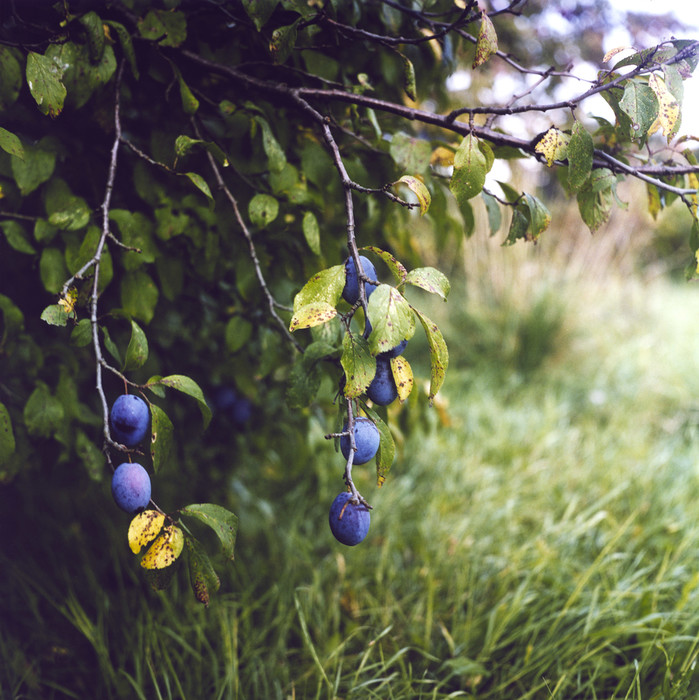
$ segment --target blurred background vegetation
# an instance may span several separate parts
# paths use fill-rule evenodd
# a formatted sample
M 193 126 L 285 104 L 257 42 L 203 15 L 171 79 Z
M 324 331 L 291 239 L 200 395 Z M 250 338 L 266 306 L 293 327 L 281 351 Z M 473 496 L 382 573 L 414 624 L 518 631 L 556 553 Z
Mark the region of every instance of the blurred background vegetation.
M 112 507 L 106 475 L 94 475 L 57 439 L 34 438 L 34 460 L 6 477 L 0 488 L 0 695 L 4 698 L 566 698 L 692 698 L 698 695 L 699 607 L 698 355 L 692 330 L 699 311 L 697 287 L 684 281 L 690 222 L 677 201 L 654 220 L 646 212 L 646 189 L 628 182 L 619 191 L 627 203 L 594 238 L 582 224 L 576 206 L 552 180 L 540 182 L 554 221 L 537 245 L 501 246 L 503 232 L 491 237 L 484 209 L 474 208 L 474 231 L 466 238 L 456 211 L 436 232 L 428 220 L 390 211 L 367 217 L 370 232 L 407 261 L 434 265 L 449 274 L 453 289 L 448 304 L 419 300 L 444 331 L 452 356 L 446 385 L 431 409 L 424 397 L 389 412 L 399 454 L 383 488 L 377 489 L 371 467 L 354 470 L 359 486 L 374 507 L 371 533 L 359 548 L 338 546 L 326 526 L 327 507 L 339 488 L 344 461 L 323 436 L 331 429 L 335 385 L 326 378 L 311 408 L 288 408 L 282 372 L 290 352 L 262 322 L 264 308 L 239 242 L 215 281 L 160 307 L 147 329 L 154 356 L 197 378 L 210 396 L 217 386 L 230 384 L 253 400 L 252 418 L 242 427 L 219 411 L 205 433 L 195 405 L 180 400 L 167 407 L 177 431 L 171 468 L 153 479 L 159 502 L 167 511 L 197 500 L 222 503 L 241 518 L 235 563 L 216 562 L 223 586 L 206 610 L 192 598 L 183 569 L 164 593 L 150 590 L 125 542 L 129 518 Z M 2 279 L 2 292 L 23 300 L 27 334 L 40 338 L 44 364 L 34 370 L 60 388 L 62 375 L 79 375 L 86 357 L 41 327 L 38 316 L 49 295 L 36 292 L 36 261 L 27 259 Z M 542 63 L 563 50 L 599 55 L 604 7 L 594 3 L 579 6 L 593 32 L 553 37 Z M 225 324 L 243 308 L 254 330 L 242 354 L 226 345 Z M 422 387 L 429 375 L 427 348 L 417 335 L 406 352 Z M 99 436 L 94 395 L 75 397 L 84 430 Z M 300 252 L 279 261 L 268 251 L 270 266 L 312 272 L 319 262 Z M 295 287 L 281 275 L 274 292 L 292 297 Z M 207 208 L 182 198 L 182 207 L 205 219 Z M 341 251 L 341 234 L 324 253 L 334 264 Z M 35 379 L 2 375 L 3 388 Z M 32 365 L 35 349 L 29 341 L 22 347 Z M 516 50 L 527 30 L 508 39 Z M 513 179 L 532 177 L 513 166 Z

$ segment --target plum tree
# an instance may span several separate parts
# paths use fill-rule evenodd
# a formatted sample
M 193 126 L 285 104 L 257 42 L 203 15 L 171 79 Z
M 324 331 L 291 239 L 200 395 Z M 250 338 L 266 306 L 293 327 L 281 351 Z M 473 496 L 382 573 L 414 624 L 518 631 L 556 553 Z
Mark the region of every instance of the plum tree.
M 110 422 L 113 439 L 118 442 L 128 447 L 134 447 L 143 440 L 148 430 L 150 413 L 146 402 L 139 397 L 132 394 L 123 394 L 116 399 L 110 411 Z
M 342 297 L 350 304 L 355 304 L 359 299 L 359 278 L 354 260 L 349 256 L 345 262 L 346 280 L 342 293 Z M 364 256 L 358 256 L 364 271 L 365 276 L 377 283 L 378 281 L 376 271 L 372 262 Z M 367 299 L 378 286 L 370 283 L 365 283 L 365 291 Z
M 111 487 L 112 495 L 118 507 L 128 513 L 133 514 L 146 508 L 151 498 L 151 481 L 148 473 L 143 466 L 137 463 L 126 462 L 119 465 L 115 470 L 112 477 Z
M 364 540 L 369 531 L 371 516 L 369 508 L 363 503 L 353 501 L 353 494 L 349 492 L 342 492 L 334 499 L 329 512 L 329 524 L 333 535 L 341 543 L 350 546 L 356 545 Z
M 372 421 L 365 417 L 357 417 L 354 422 L 354 434 L 356 449 L 353 462 L 357 465 L 365 464 L 374 457 L 379 447 L 380 441 L 380 433 Z M 348 434 L 341 436 L 340 443 L 341 451 L 346 460 L 349 458 L 351 447 L 351 442 Z M 348 427 L 346 422 L 343 428 L 343 433 L 347 433 Z

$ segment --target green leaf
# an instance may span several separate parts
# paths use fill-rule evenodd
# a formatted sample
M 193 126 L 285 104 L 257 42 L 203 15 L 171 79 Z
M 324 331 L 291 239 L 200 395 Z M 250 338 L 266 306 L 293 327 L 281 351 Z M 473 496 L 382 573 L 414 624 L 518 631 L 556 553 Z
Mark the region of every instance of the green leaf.
M 143 19 L 139 19 L 138 26 L 140 34 L 146 39 L 153 41 L 157 41 L 162 46 L 177 47 L 185 41 L 187 32 L 186 18 L 183 12 L 178 11 L 156 10 L 150 10 Z
M 413 309 L 421 323 L 425 332 L 430 350 L 431 368 L 430 392 L 429 397 L 431 401 L 438 392 L 444 381 L 449 362 L 449 358 L 447 346 L 443 336 L 436 324 L 418 310 Z
M 658 115 L 658 102 L 654 92 L 645 81 L 638 79 L 632 79 L 626 85 L 623 96 L 619 103 L 621 108 L 628 116 L 631 121 L 631 131 L 630 136 L 634 139 L 640 139 L 643 143 L 647 136 L 648 130 Z
M 199 107 L 199 102 L 192 92 L 179 71 L 177 71 L 177 76 L 182 106 L 184 111 L 188 115 L 192 115 L 196 113 Z
M 55 153 L 43 150 L 39 147 L 27 146 L 24 150 L 24 159 L 14 156 L 10 159 L 13 176 L 21 194 L 25 196 L 34 191 L 37 187 L 51 178 L 54 170 L 56 158 Z
M 293 24 L 277 28 L 273 31 L 269 47 L 270 53 L 275 64 L 282 64 L 286 62 L 294 47 L 298 33 L 297 26 L 300 20 L 299 17 Z
M 121 234 L 120 239 L 125 246 L 138 249 L 139 252 L 133 251 L 123 251 L 122 258 L 126 270 L 133 270 L 145 263 L 151 263 L 159 259 L 157 246 L 154 239 L 154 226 L 151 220 L 140 212 L 132 212 L 121 209 L 112 209 L 108 217 L 117 224 Z
M 376 359 L 371 355 L 368 342 L 360 335 L 345 333 L 343 340 L 343 352 L 340 360 L 345 376 L 346 381 L 343 394 L 349 399 L 357 398 L 365 392 L 372 380 L 376 372 Z
M 536 197 L 528 193 L 523 193 L 524 205 L 528 208 L 531 234 L 533 240 L 537 240 L 540 234 L 547 229 L 551 221 L 551 214 L 545 205 Z
M 21 253 L 34 255 L 37 251 L 32 244 L 27 233 L 22 225 L 18 221 L 10 220 L 0 222 L 0 226 L 6 238 L 9 245 L 15 250 Z
M 439 296 L 445 301 L 450 291 L 450 283 L 446 276 L 440 271 L 432 267 L 424 267 L 422 268 L 417 268 L 409 272 L 406 279 L 406 283 L 416 286 Z
M 49 224 L 63 230 L 74 231 L 84 228 L 89 223 L 91 211 L 83 197 L 74 196 L 65 181 L 60 178 L 53 178 L 46 188 L 45 197 L 45 205 Z M 87 259 L 93 256 L 90 254 Z
M 390 144 L 389 151 L 391 156 L 395 162 L 402 170 L 413 173 L 424 175 L 429 171 L 432 152 L 431 144 L 427 140 L 410 136 L 401 132 L 393 134 Z
M 479 194 L 483 188 L 488 170 L 486 157 L 479 147 L 479 140 L 472 134 L 468 134 L 462 141 L 454 156 L 454 170 L 449 186 L 460 206 L 469 199 Z
M 491 236 L 496 234 L 499 230 L 502 224 L 502 214 L 500 205 L 496 198 L 484 191 L 482 195 L 486 208 Z
M 294 365 L 290 373 L 286 389 L 286 400 L 289 407 L 293 409 L 302 408 L 309 406 L 316 396 L 321 384 L 321 375 L 318 366 L 314 364 L 309 368 L 305 362 L 301 361 Z
M 0 147 L 6 152 L 20 159 L 24 160 L 24 149 L 20 140 L 15 134 L 1 127 L 0 128 Z
M 54 117 L 58 116 L 63 108 L 67 90 L 61 80 L 63 73 L 63 68 L 51 58 L 34 52 L 28 52 L 26 68 L 26 78 L 30 91 L 42 113 Z
M 334 308 L 339 302 L 345 283 L 345 270 L 344 265 L 338 265 L 325 269 L 313 275 L 295 296 L 293 306 L 294 312 L 310 304 L 319 303 L 324 303 Z
M 254 22 L 256 27 L 259 32 L 265 24 L 278 4 L 278 0 L 241 0 L 243 6 L 250 19 Z
M 316 217 L 313 212 L 307 211 L 304 215 L 302 224 L 304 236 L 310 249 L 314 254 L 319 256 L 321 255 L 320 232 L 319 225 Z
M 100 326 L 104 339 L 104 346 L 120 366 L 122 363 L 121 356 L 118 348 L 116 344 L 112 339 L 109 333 L 107 328 Z
M 159 379 L 158 383 L 186 394 L 197 400 L 203 418 L 204 428 L 207 427 L 211 419 L 211 412 L 200 387 L 194 380 L 187 376 L 181 375 L 171 375 Z
M 220 541 L 223 555 L 230 560 L 234 560 L 234 551 L 238 525 L 238 519 L 236 515 L 222 507 L 214 504 L 192 504 L 180 510 L 181 514 L 195 519 L 213 529 Z
M 260 126 L 262 133 L 263 148 L 267 156 L 269 169 L 274 173 L 280 173 L 284 168 L 287 162 L 286 156 L 282 148 L 276 139 L 268 122 L 264 119 L 260 117 L 256 117 L 255 122 Z
M 360 249 L 360 251 L 367 250 L 381 258 L 384 263 L 388 266 L 396 281 L 399 286 L 404 284 L 408 274 L 407 270 L 402 263 L 395 258 L 392 254 L 377 247 L 373 246 L 366 246 Z
M 515 207 L 509 233 L 504 245 L 512 245 L 519 239 L 530 241 L 536 241 L 541 233 L 550 225 L 551 216 L 549 211 L 542 202 L 532 195 L 524 193 L 521 198 L 520 203 Z
M 0 45 L 0 74 L 3 78 L 0 81 L 0 112 L 4 111 L 15 103 L 19 95 L 22 85 L 22 70 L 19 62 L 17 56 L 21 55 L 17 50 L 9 47 Z
M 375 410 L 365 407 L 365 410 L 368 416 L 376 426 L 380 435 L 380 442 L 376 457 L 377 483 L 380 488 L 386 480 L 386 477 L 394 461 L 396 449 L 394 440 L 391 432 L 388 426 Z
M 175 142 L 175 152 L 178 157 L 182 157 L 189 153 L 192 149 L 201 147 L 211 153 L 221 166 L 228 167 L 230 163 L 222 149 L 215 143 L 211 141 L 207 141 L 200 139 L 194 139 L 186 135 L 179 135 Z
M 150 452 L 153 464 L 154 473 L 158 473 L 163 465 L 167 462 L 171 452 L 173 440 L 174 427 L 171 421 L 167 415 L 161 408 L 154 404 L 150 404 L 151 422 L 151 441 Z
M 386 284 L 380 284 L 370 296 L 368 304 L 368 314 L 373 330 L 368 339 L 371 353 L 375 355 L 389 350 L 397 346 L 405 339 L 410 339 L 414 333 L 415 327 L 415 321 L 413 311 L 408 303 L 398 290 Z
M 592 137 L 579 121 L 576 121 L 573 126 L 571 138 L 567 151 L 569 164 L 568 171 L 568 184 L 573 191 L 578 191 L 588 179 L 592 169 L 594 150 L 594 146 Z
M 102 21 L 95 11 L 89 11 L 81 16 L 78 21 L 85 31 L 91 63 L 98 63 L 102 58 L 105 48 L 105 35 Z
M 113 49 L 110 45 L 106 45 L 98 63 L 93 64 L 87 46 L 83 44 L 77 44 L 73 42 L 66 42 L 50 45 L 46 51 L 46 57 L 51 59 L 58 65 L 64 67 L 62 82 L 67 91 L 65 105 L 78 109 L 85 105 L 99 87 L 105 85 L 115 73 L 117 65 Z
M 270 223 L 276 219 L 279 211 L 279 203 L 275 198 L 267 194 L 256 194 L 250 201 L 248 207 L 248 212 L 251 222 L 259 228 L 264 228 Z
M 289 330 L 293 332 L 300 329 L 311 328 L 325 323 L 333 318 L 337 315 L 337 311 L 335 307 L 325 302 L 315 302 L 301 307 L 295 310 L 290 323 Z
M 71 345 L 78 347 L 82 347 L 86 346 L 92 342 L 92 328 L 90 320 L 91 319 L 85 318 L 80 320 L 71 332 L 70 341 Z
M 59 293 L 65 281 L 68 277 L 68 271 L 66 267 L 63 253 L 59 249 L 52 247 L 43 249 L 39 263 L 39 270 L 41 279 L 45 289 L 49 292 L 55 294 Z
M 51 394 L 46 384 L 40 381 L 30 396 L 24 408 L 24 421 L 29 435 L 46 438 L 50 436 L 60 428 L 64 418 L 64 409 L 59 400 Z
M 90 478 L 96 482 L 100 482 L 104 479 L 105 459 L 104 452 L 81 430 L 76 431 L 75 446 L 75 450 L 77 455 L 83 463 Z
M 42 312 L 40 319 L 51 325 L 59 326 L 63 327 L 67 325 L 67 320 L 74 315 L 66 312 L 65 308 L 57 303 L 46 307 Z
M 403 87 L 406 94 L 410 100 L 415 101 L 417 100 L 416 78 L 414 65 L 407 56 L 400 52 L 397 52 L 401 59 L 403 68 Z
M 235 353 L 246 345 L 250 339 L 253 327 L 251 323 L 246 319 L 240 316 L 234 316 L 228 322 L 225 329 L 225 342 L 227 350 L 232 353 Z
M 577 194 L 578 205 L 581 217 L 593 234 L 602 226 L 607 222 L 610 216 L 615 194 L 616 178 L 612 172 L 607 169 L 602 168 L 593 170 L 589 178 Z
M 196 599 L 207 607 L 210 601 L 211 592 L 216 593 L 220 587 L 220 581 L 212 565 L 208 555 L 199 542 L 195 539 L 188 536 L 185 540 L 190 581 L 191 586 Z
M 488 61 L 489 58 L 497 52 L 498 46 L 497 35 L 493 23 L 484 10 L 481 14 L 481 24 L 476 45 L 476 51 L 472 67 L 474 69 Z
M 4 404 L 0 402 L 0 466 L 4 465 L 15 450 L 16 444 L 10 416 L 8 411 Z
M 192 172 L 188 172 L 183 174 L 189 178 L 194 185 L 206 196 L 213 201 L 213 197 L 210 189 L 205 179 L 200 175 L 196 173 Z
M 423 182 L 416 177 L 408 175 L 404 175 L 397 181 L 392 183 L 393 187 L 399 187 L 402 185 L 408 188 L 417 198 L 421 216 L 427 212 L 431 203 L 431 196 L 429 191 Z
M 123 24 L 115 21 L 107 20 L 104 23 L 109 27 L 115 30 L 123 52 L 128 63 L 132 74 L 134 78 L 139 79 L 139 73 L 136 61 L 135 52 L 130 34 Z
M 137 369 L 143 366 L 147 360 L 149 352 L 147 339 L 145 333 L 136 322 L 131 320 L 131 337 L 127 348 L 125 362 L 122 371 L 127 372 Z
M 133 317 L 142 321 L 147 325 L 152 320 L 159 297 L 158 289 L 149 275 L 140 269 L 125 274 L 121 282 L 121 304 L 126 313 Z

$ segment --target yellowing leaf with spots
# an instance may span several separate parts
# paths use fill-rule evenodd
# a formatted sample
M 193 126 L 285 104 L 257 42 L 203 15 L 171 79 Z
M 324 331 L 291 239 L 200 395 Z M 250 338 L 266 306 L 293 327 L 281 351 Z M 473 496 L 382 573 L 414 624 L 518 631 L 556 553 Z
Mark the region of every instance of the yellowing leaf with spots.
M 689 173 L 687 177 L 688 177 L 688 183 L 690 188 L 696 190 L 697 194 L 690 195 L 691 207 L 690 205 L 691 212 L 695 219 L 699 219 L 698 212 L 699 179 L 695 173 Z
M 545 158 L 548 166 L 551 167 L 556 160 L 564 160 L 567 156 L 567 150 L 570 140 L 570 136 L 553 127 L 545 133 L 535 146 L 535 152 L 542 154 Z
M 289 330 L 292 332 L 298 329 L 309 328 L 317 326 L 327 322 L 336 316 L 337 310 L 327 302 L 319 302 L 306 305 L 298 309 L 294 314 L 291 320 Z
M 482 14 L 481 24 L 476 46 L 476 52 L 472 67 L 475 68 L 485 63 L 498 49 L 497 35 L 493 23 L 484 11 Z
M 133 553 L 138 554 L 142 548 L 154 540 L 161 531 L 165 520 L 165 515 L 154 510 L 145 510 L 134 517 L 130 524 L 128 532 L 128 540 L 130 548 Z
M 164 528 L 162 532 L 149 548 L 141 561 L 141 566 L 146 569 L 162 569 L 166 568 L 175 562 L 182 552 L 184 545 L 184 536 L 182 530 L 178 527 L 174 525 L 169 525 Z
M 406 358 L 399 356 L 391 359 L 391 363 L 393 375 L 399 398 L 401 402 L 405 401 L 411 393 L 414 382 L 412 369 Z
M 432 153 L 430 160 L 430 165 L 446 167 L 454 165 L 454 150 L 443 146 L 438 146 Z
M 660 126 L 669 142 L 679 128 L 680 124 L 680 106 L 677 100 L 668 89 L 664 81 L 655 74 L 650 74 L 648 85 L 656 95 L 659 104 L 658 119 Z
M 431 203 L 431 195 L 425 184 L 417 177 L 409 175 L 404 175 L 396 182 L 392 184 L 398 189 L 402 186 L 407 187 L 417 198 L 421 215 L 424 215 L 428 210 Z

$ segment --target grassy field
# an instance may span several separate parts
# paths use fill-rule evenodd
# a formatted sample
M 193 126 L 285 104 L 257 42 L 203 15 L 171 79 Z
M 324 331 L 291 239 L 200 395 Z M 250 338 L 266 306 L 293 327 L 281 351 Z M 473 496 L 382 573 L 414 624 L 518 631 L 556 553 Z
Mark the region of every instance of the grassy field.
M 251 483 L 233 477 L 234 502 L 242 520 L 236 560 L 208 611 L 193 601 L 182 575 L 167 593 L 151 593 L 129 557 L 119 551 L 99 561 L 80 554 L 78 532 L 47 533 L 33 564 L 2 561 L 5 603 L 22 611 L 22 622 L 0 628 L 0 694 L 4 698 L 305 698 L 676 699 L 699 697 L 699 399 L 699 357 L 694 329 L 699 313 L 699 291 L 695 286 L 639 277 L 589 265 L 579 256 L 575 275 L 546 276 L 537 252 L 512 250 L 510 263 L 485 260 L 490 282 L 477 281 L 481 263 L 468 257 L 465 282 L 456 282 L 451 305 L 433 311 L 447 327 L 452 360 L 442 403 L 430 411 L 429 428 L 399 439 L 401 451 L 384 488 L 376 489 L 370 470 L 356 470 L 359 487 L 375 507 L 370 533 L 363 545 L 350 549 L 333 542 L 327 527 L 327 505 L 339 489 L 340 461 L 322 437 L 328 426 L 318 422 L 313 434 L 317 456 L 306 479 L 288 484 L 283 496 L 272 497 L 263 478 Z M 59 552 L 74 545 L 73 558 L 95 573 L 78 579 Z M 419 368 L 419 341 L 407 353 Z

